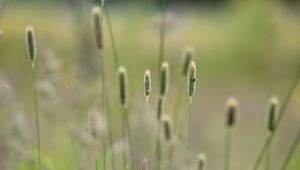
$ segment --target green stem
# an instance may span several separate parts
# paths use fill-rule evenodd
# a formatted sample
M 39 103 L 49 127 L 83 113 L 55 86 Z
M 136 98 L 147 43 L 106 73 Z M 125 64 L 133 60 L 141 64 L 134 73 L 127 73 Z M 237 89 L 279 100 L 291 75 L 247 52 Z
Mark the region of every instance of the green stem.
M 169 154 L 168 157 L 169 155 L 168 166 L 168 170 L 173 170 L 173 158 L 174 150 L 175 146 L 174 148 L 174 143 L 171 143 L 171 145 L 169 150 Z
M 98 163 L 95 155 L 94 166 L 95 164 L 95 170 L 98 170 Z
M 190 161 L 191 157 L 191 128 L 192 112 L 192 99 L 190 99 L 189 110 L 188 126 L 188 170 L 190 169 L 190 165 L 191 159 Z
M 103 153 L 102 152 L 103 155 L 103 170 L 106 170 L 106 146 L 105 135 L 103 135 L 103 142 L 102 140 L 103 149 L 102 147 Z
M 122 130 L 122 138 L 124 141 L 126 137 L 125 134 L 126 133 L 125 130 L 126 126 L 125 128 L 124 112 L 121 116 L 121 124 L 122 128 L 121 126 Z M 124 149 L 122 153 L 123 163 L 123 169 L 125 170 L 127 166 L 127 159 L 125 149 Z
M 225 148 L 224 155 L 224 160 L 225 158 L 224 166 L 224 170 L 230 170 L 231 154 L 231 132 L 227 131 L 225 134 L 225 141 L 224 150 Z
M 125 124 L 127 133 L 128 137 L 127 135 L 129 145 L 129 149 L 131 160 L 131 169 L 134 170 L 134 162 L 133 149 L 131 135 L 129 120 L 128 115 L 128 109 L 126 108 L 124 108 L 124 112 Z
M 271 160 L 271 156 L 272 144 L 270 144 L 270 146 L 267 151 L 266 159 L 265 162 L 266 160 L 265 165 L 265 170 L 270 170 Z
M 258 169 L 261 162 L 264 156 L 264 155 L 268 149 L 270 145 L 271 144 L 274 137 L 281 122 L 289 102 L 290 102 L 292 96 L 297 86 L 299 80 L 300 72 L 300 67 L 299 67 L 293 80 L 289 88 L 286 96 L 283 101 L 282 107 L 280 108 L 279 113 L 278 120 L 273 133 L 267 138 L 260 152 L 259 151 L 259 155 L 254 164 L 253 170 L 257 170 Z
M 161 0 L 161 15 L 162 21 L 160 26 L 159 43 L 159 64 L 158 62 L 159 66 L 158 68 L 159 72 L 157 73 L 160 73 L 161 64 L 163 63 L 165 59 L 164 58 L 165 54 L 164 56 L 165 40 L 165 34 L 166 18 L 166 13 L 167 5 L 166 0 Z
M 106 8 L 105 6 L 104 11 L 106 15 L 105 15 L 107 20 L 106 20 L 107 22 L 109 34 L 110 38 L 113 51 L 115 66 L 115 70 L 117 70 L 119 66 L 119 59 L 117 51 L 117 49 L 114 36 L 113 30 L 110 17 L 109 12 Z
M 300 140 L 300 130 L 298 130 L 298 133 L 292 144 L 292 146 L 291 146 L 285 159 L 284 160 L 284 161 L 281 167 L 281 170 L 286 170 L 286 168 L 287 168 L 290 161 L 293 155 L 296 150 Z
M 160 170 L 161 164 L 161 148 L 160 137 L 160 133 L 161 123 L 159 122 L 156 134 L 156 146 L 155 150 L 156 162 L 155 164 L 156 168 L 154 169 L 159 170 Z
M 41 170 L 41 149 L 40 134 L 39 121 L 38 104 L 37 92 L 36 85 L 36 72 L 34 64 L 32 66 L 32 77 L 34 85 L 33 84 L 34 101 L 35 120 L 36 130 L 37 149 L 38 155 L 38 170 Z

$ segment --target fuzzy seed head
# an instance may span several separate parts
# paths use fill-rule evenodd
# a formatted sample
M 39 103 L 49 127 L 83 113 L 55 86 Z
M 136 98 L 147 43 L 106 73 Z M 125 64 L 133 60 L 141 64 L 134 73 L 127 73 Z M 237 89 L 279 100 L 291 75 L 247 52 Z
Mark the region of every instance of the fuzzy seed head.
M 103 116 L 98 112 L 94 110 L 93 110 L 89 112 L 89 121 L 88 119 L 89 123 L 90 129 L 92 136 L 94 139 L 98 139 L 102 135 L 104 134 L 107 128 L 107 125 L 105 120 Z
M 197 160 L 197 167 L 198 165 L 197 169 L 200 170 L 205 170 L 206 169 L 207 159 L 205 154 L 202 153 L 198 155 Z
M 32 64 L 32 66 L 34 66 L 36 58 L 36 46 L 34 30 L 32 26 L 27 26 L 26 29 L 25 36 L 26 34 L 25 40 L 26 38 L 26 43 L 28 55 L 28 57 L 30 60 Z
M 173 124 L 170 116 L 166 115 L 163 115 L 161 119 L 162 125 L 163 127 L 163 131 L 164 137 L 167 142 L 172 142 L 173 140 Z
M 119 85 L 120 104 L 125 108 L 127 106 L 128 94 L 128 79 L 127 72 L 125 67 L 120 67 L 118 71 L 118 75 Z
M 273 133 L 276 128 L 276 123 L 277 123 L 276 119 L 278 114 L 279 106 L 279 102 L 277 98 L 276 97 L 272 97 L 269 102 L 268 115 L 268 121 L 267 126 L 269 127 L 267 127 L 269 132 L 272 133 Z
M 144 159 L 143 162 L 142 166 L 142 170 L 148 170 L 148 163 L 146 159 Z
M 228 129 L 232 129 L 237 124 L 238 118 L 238 100 L 235 98 L 232 97 L 227 100 L 225 111 L 226 113 L 226 125 Z
M 189 67 L 195 55 L 195 49 L 192 47 L 187 47 L 184 49 L 183 58 L 183 68 L 182 73 L 184 77 L 187 77 L 189 69 Z
M 164 62 L 161 67 L 160 80 L 160 94 L 161 96 L 165 96 L 167 93 L 168 88 L 169 74 L 169 67 L 168 63 Z
M 191 61 L 189 68 L 188 75 L 188 94 L 190 98 L 191 99 L 194 94 L 196 86 L 196 66 L 194 61 Z
M 164 104 L 164 96 L 159 96 L 158 100 L 157 113 L 157 120 L 161 120 L 161 116 L 163 112 Z
M 93 18 L 93 22 L 95 34 L 96 43 L 97 47 L 99 50 L 103 50 L 103 38 L 102 21 L 102 13 L 100 8 L 98 7 L 93 7 L 92 12 Z
M 148 100 L 149 97 L 151 93 L 151 78 L 150 71 L 148 70 L 146 70 L 144 76 L 144 94 L 147 100 Z

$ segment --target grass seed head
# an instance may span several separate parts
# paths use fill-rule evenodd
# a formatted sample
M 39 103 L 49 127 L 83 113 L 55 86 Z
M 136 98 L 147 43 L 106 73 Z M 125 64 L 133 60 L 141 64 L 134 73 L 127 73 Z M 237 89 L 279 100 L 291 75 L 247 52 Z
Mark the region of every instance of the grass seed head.
M 230 129 L 234 128 L 237 123 L 238 119 L 238 100 L 235 98 L 232 97 L 228 99 L 226 105 L 226 125 L 228 129 Z
M 164 96 L 159 96 L 158 100 L 157 113 L 157 120 L 161 120 L 161 116 L 163 112 L 164 104 Z
M 169 74 L 169 67 L 168 63 L 164 62 L 161 67 L 160 80 L 160 94 L 161 96 L 165 96 L 167 93 L 168 88 Z
M 151 78 L 150 71 L 148 70 L 146 70 L 144 76 L 144 94 L 146 98 L 147 101 L 151 93 Z
M 184 49 L 183 56 L 183 68 L 182 73 L 185 78 L 188 75 L 189 67 L 195 55 L 195 49 L 192 47 L 187 47 Z
M 142 170 L 148 170 L 148 163 L 146 159 L 144 159 L 142 165 Z
M 188 94 L 191 99 L 194 94 L 196 86 L 196 66 L 194 61 L 191 61 L 189 68 L 188 75 Z
M 173 125 L 171 117 L 168 115 L 163 115 L 161 120 L 163 128 L 163 132 L 165 140 L 168 142 L 172 142 L 173 140 Z
M 34 30 L 32 26 L 27 26 L 26 29 L 25 36 L 26 34 L 25 40 L 26 38 L 26 43 L 28 55 L 29 60 L 30 59 L 32 66 L 34 66 L 36 58 L 36 44 Z
M 205 170 L 206 169 L 207 159 L 205 154 L 202 153 L 198 155 L 197 160 L 197 169 L 200 170 Z
M 125 67 L 120 67 L 118 71 L 119 89 L 120 104 L 125 108 L 127 106 L 128 98 L 128 79 L 127 72 Z
M 277 98 L 276 97 L 272 97 L 269 102 L 268 114 L 268 118 L 267 127 L 269 132 L 272 133 L 273 133 L 276 128 L 276 118 L 278 113 L 279 107 L 279 102 Z
M 93 22 L 95 34 L 97 48 L 100 50 L 103 50 L 103 38 L 102 21 L 102 13 L 100 8 L 98 7 L 93 7 L 92 12 L 93 18 Z

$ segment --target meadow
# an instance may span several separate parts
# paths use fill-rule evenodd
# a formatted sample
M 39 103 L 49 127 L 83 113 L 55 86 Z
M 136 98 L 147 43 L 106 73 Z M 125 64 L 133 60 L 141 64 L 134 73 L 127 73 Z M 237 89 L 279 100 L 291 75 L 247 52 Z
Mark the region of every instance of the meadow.
M 249 0 L 244 2 L 236 1 L 224 6 L 169 5 L 165 11 L 148 2 L 134 2 L 114 3 L 109 0 L 105 1 L 103 9 L 96 3 L 81 1 L 77 4 L 41 2 L 29 3 L 13 0 L 7 1 L 0 20 L 0 28 L 3 32 L 0 39 L 0 170 L 124 170 L 146 170 L 146 163 L 149 170 L 205 170 L 262 170 L 300 170 L 300 146 L 298 146 L 300 130 L 300 92 L 297 85 L 300 74 L 300 19 L 299 6 L 290 6 L 281 2 Z M 270 142 L 271 147 L 264 150 L 263 157 L 259 157 L 266 142 Z M 289 152 L 292 154 L 286 167 L 283 166 Z M 37 138 L 40 140 L 40 164 L 39 159 Z M 186 60 L 189 54 L 196 65 Z M 257 160 L 261 161 L 259 169 L 254 167 Z M 275 117 L 270 118 L 272 110 Z M 39 126 L 37 132 L 37 113 Z M 100 12 L 95 11 L 95 7 L 99 8 Z M 225 167 L 229 161 L 230 167 Z M 203 162 L 206 166 L 201 168 Z

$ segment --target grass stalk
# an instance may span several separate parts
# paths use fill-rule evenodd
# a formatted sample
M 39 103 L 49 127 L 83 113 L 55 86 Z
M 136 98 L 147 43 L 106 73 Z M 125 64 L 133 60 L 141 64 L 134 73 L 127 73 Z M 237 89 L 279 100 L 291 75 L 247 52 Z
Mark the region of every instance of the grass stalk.
M 271 160 L 271 155 L 272 145 L 271 143 L 269 148 L 268 148 L 266 157 L 265 162 L 265 170 L 270 170 Z
M 282 165 L 280 169 L 281 170 L 286 170 L 287 166 L 288 168 L 289 163 L 292 158 L 292 157 L 297 149 L 298 144 L 299 146 L 300 138 L 300 130 L 299 128 L 297 135 L 292 144 L 285 159 L 284 160 Z
M 103 161 L 103 170 L 106 170 L 106 140 L 105 135 L 103 135 L 102 142 L 102 147 L 103 153 L 102 151 Z
M 189 113 L 188 117 L 189 115 L 188 122 L 188 170 L 190 169 L 190 165 L 191 161 L 190 158 L 191 160 L 191 128 L 192 112 L 192 101 L 190 98 L 189 109 Z
M 125 140 L 126 136 L 126 132 L 125 127 L 126 129 L 125 125 L 125 121 L 124 114 L 122 114 L 121 117 L 121 123 L 122 135 L 122 139 Z M 125 150 L 125 148 L 122 153 L 123 165 L 123 169 L 125 170 L 127 166 L 127 158 Z
M 166 29 L 165 31 L 166 27 L 166 16 L 167 4 L 166 0 L 161 0 L 161 21 L 159 37 L 159 54 L 158 73 L 160 73 L 161 66 L 162 64 L 165 60 L 164 49 L 165 51 L 165 35 Z
M 34 101 L 35 120 L 36 132 L 37 147 L 38 159 L 38 170 L 41 170 L 41 149 L 40 132 L 39 118 L 38 107 L 38 101 L 36 85 L 36 71 L 35 66 L 33 63 L 31 68 L 33 84 Z
M 225 134 L 224 150 L 224 160 L 225 158 L 224 166 L 224 170 L 230 170 L 231 154 L 231 132 L 227 131 Z
M 173 161 L 174 151 L 175 147 L 173 142 L 172 142 L 169 149 L 168 158 L 168 170 L 173 170 L 174 169 L 173 166 Z
M 280 108 L 277 122 L 273 133 L 268 137 L 264 143 L 262 148 L 256 160 L 252 169 L 255 170 L 257 170 L 264 156 L 271 144 L 282 120 L 287 107 L 296 88 L 299 80 L 300 67 L 298 69 L 293 80 L 288 89 L 288 91 L 283 101 L 282 107 Z
M 131 160 L 131 169 L 134 170 L 134 161 L 133 152 L 133 148 L 131 136 L 130 125 L 128 115 L 128 109 L 126 108 L 124 108 L 124 114 L 123 114 L 125 122 L 125 125 L 127 133 L 127 137 L 129 145 L 129 149 Z
M 158 126 L 156 134 L 156 140 L 155 155 L 156 159 L 155 164 L 155 168 L 156 170 L 160 170 L 161 166 L 161 147 L 160 136 L 161 124 L 162 123 L 158 122 Z

